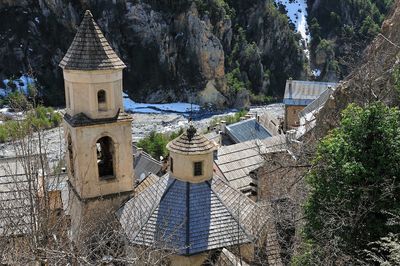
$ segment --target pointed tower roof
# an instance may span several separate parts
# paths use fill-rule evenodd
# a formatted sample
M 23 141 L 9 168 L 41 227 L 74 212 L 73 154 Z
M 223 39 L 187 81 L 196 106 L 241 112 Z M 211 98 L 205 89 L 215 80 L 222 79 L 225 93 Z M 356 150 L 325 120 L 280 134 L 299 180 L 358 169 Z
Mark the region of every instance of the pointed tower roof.
M 197 133 L 197 131 L 193 125 L 190 125 L 188 129 L 181 135 L 167 144 L 167 149 L 174 152 L 184 154 L 203 154 L 211 152 L 216 149 L 216 145 L 201 134 Z
M 70 47 L 59 65 L 61 68 L 69 70 L 98 70 L 121 69 L 126 67 L 126 66 L 117 55 L 111 47 L 93 18 L 91 11 L 87 10 Z

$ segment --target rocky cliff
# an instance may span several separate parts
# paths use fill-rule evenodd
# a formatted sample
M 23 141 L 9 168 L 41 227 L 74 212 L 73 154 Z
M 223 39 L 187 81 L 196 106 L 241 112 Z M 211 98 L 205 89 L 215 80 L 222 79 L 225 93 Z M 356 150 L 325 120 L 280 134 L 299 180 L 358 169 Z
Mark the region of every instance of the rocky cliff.
M 182 100 L 186 101 L 209 102 L 218 105 L 246 105 L 251 96 L 262 98 L 266 95 L 282 97 L 285 80 L 289 77 L 297 78 L 304 77 L 304 56 L 299 43 L 300 37 L 293 32 L 285 15 L 280 13 L 271 0 L 241 0 L 237 1 L 223 0 L 84 0 L 20 0 L 16 1 L 0 0 L 0 79 L 17 77 L 22 73 L 31 73 L 37 78 L 42 89 L 42 94 L 48 104 L 62 104 L 64 100 L 62 72 L 57 66 L 72 40 L 85 9 L 90 9 L 111 45 L 128 67 L 124 73 L 124 89 L 134 100 L 157 102 Z
M 381 101 L 390 106 L 400 106 L 400 85 L 399 81 L 400 57 L 400 1 L 396 0 L 395 4 L 387 20 L 384 21 L 380 33 L 367 48 L 364 52 L 360 66 L 351 73 L 339 86 L 332 97 L 321 111 L 318 117 L 316 131 L 318 136 L 323 136 L 331 129 L 337 126 L 340 119 L 340 112 L 350 103 L 355 103 L 361 106 L 364 106 L 369 103 L 377 101 Z

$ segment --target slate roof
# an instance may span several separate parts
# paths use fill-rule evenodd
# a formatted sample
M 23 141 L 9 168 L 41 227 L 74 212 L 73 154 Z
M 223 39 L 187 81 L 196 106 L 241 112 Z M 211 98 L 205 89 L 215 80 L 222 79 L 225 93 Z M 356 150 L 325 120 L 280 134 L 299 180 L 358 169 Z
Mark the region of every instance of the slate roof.
M 135 176 L 138 181 L 141 181 L 147 176 L 151 173 L 156 174 L 156 175 L 160 172 L 162 168 L 162 164 L 148 154 L 143 151 L 142 151 L 135 154 L 134 163 L 134 170 Z
M 31 228 L 32 223 L 30 215 L 31 205 L 29 199 L 29 183 L 25 175 L 20 175 L 0 176 L 0 236 L 13 235 L 21 235 L 29 233 Z
M 167 149 L 174 152 L 184 154 L 202 154 L 211 152 L 216 149 L 216 145 L 205 137 L 204 135 L 198 133 L 195 128 L 191 125 L 183 134 L 178 137 L 167 144 Z
M 279 135 L 261 141 L 259 140 L 253 140 L 227 146 L 223 146 L 218 149 L 217 158 L 214 162 L 222 174 L 232 187 L 241 191 L 247 194 L 255 190 L 257 186 L 257 181 L 252 178 L 250 173 L 260 167 L 264 162 L 263 154 L 274 151 L 285 149 L 286 140 L 285 136 Z
M 283 102 L 287 105 L 298 105 L 305 106 L 309 104 L 320 96 L 324 91 L 330 87 L 335 88 L 339 83 L 325 82 L 306 81 L 294 80 L 288 80 L 286 83 L 284 98 Z
M 32 155 L 31 159 L 27 159 L 26 157 L 19 157 L 1 158 L 0 161 L 0 236 L 13 235 L 22 235 L 30 232 L 32 223 L 30 212 L 32 206 L 29 199 L 32 192 L 36 194 L 37 183 L 33 191 L 33 181 L 25 174 L 25 170 L 29 161 L 31 166 L 39 166 L 39 155 Z M 39 169 L 31 169 L 32 173 L 34 173 Z
M 271 137 L 271 135 L 254 117 L 253 119 L 249 119 L 236 123 L 226 126 L 226 132 L 231 139 L 236 143 L 238 143 L 256 139 L 265 139 Z
M 87 10 L 70 47 L 59 65 L 61 68 L 71 70 L 98 70 L 121 69 L 125 68 L 126 66 L 116 54 L 111 47 L 93 18 L 91 11 Z
M 241 193 L 231 187 L 219 177 L 215 176 L 210 180 L 200 183 L 191 183 L 178 180 L 168 173 L 126 203 L 117 213 L 121 225 L 130 243 L 168 250 L 184 255 L 190 255 L 210 250 L 253 241 L 263 225 L 262 219 L 257 219 L 258 215 L 263 215 L 262 211 L 256 204 Z

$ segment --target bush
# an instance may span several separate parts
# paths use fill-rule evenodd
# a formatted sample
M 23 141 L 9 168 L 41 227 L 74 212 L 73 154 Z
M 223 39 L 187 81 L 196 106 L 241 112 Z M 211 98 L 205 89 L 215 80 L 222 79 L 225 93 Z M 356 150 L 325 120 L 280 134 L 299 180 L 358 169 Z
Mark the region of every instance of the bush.
M 313 242 L 316 250 L 332 250 L 334 246 L 340 253 L 348 255 L 352 258 L 356 258 L 371 242 L 378 241 L 392 232 L 400 232 L 400 224 L 390 223 L 391 213 L 400 213 L 400 204 L 398 199 L 400 191 L 400 111 L 396 108 L 389 108 L 380 103 L 376 103 L 364 108 L 353 105 L 344 110 L 342 114 L 341 125 L 323 140 L 319 145 L 317 155 L 311 172 L 307 177 L 311 190 L 305 209 L 306 226 L 304 231 L 306 239 Z M 321 256 L 331 256 L 333 252 L 326 252 Z
M 160 156 L 164 157 L 164 158 L 168 156 L 168 151 L 166 147 L 169 141 L 170 141 L 181 135 L 183 133 L 183 129 L 180 129 L 180 130 L 169 135 L 167 134 L 158 133 L 154 131 L 153 131 L 146 137 L 140 140 L 137 144 L 138 147 L 143 149 L 143 150 L 149 154 L 154 158 L 158 160 Z

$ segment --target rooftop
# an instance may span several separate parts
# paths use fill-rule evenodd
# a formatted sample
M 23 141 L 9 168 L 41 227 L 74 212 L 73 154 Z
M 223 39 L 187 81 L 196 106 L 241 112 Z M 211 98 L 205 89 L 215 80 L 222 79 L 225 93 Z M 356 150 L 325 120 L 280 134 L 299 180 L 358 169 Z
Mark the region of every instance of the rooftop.
M 262 215 L 262 210 L 253 202 L 240 192 L 231 187 L 227 183 L 217 176 L 210 180 L 199 183 L 191 183 L 178 180 L 168 173 L 146 188 L 135 197 L 128 201 L 118 212 L 120 222 L 130 242 L 134 244 L 155 247 L 173 251 L 183 255 L 190 255 L 210 250 L 233 245 L 251 242 L 260 230 L 262 226 L 261 219 L 257 219 L 257 215 Z
M 294 80 L 288 80 L 286 83 L 284 98 L 284 103 L 288 105 L 300 105 L 305 106 L 309 104 L 320 96 L 323 92 L 329 88 L 335 88 L 339 83 L 325 82 L 306 81 Z
M 122 69 L 126 67 L 126 66 L 116 54 L 111 47 L 93 18 L 91 11 L 87 10 L 70 47 L 59 65 L 61 68 L 69 70 L 99 70 Z
M 205 137 L 204 135 L 198 133 L 194 126 L 190 125 L 188 129 L 181 135 L 167 144 L 167 149 L 174 152 L 184 154 L 203 154 L 211 152 L 216 149 L 216 145 Z
M 137 179 L 140 182 L 145 179 L 148 175 L 152 173 L 156 175 L 160 172 L 162 168 L 162 164 L 150 155 L 143 151 L 142 151 L 135 153 L 134 164 L 134 172 Z
M 252 140 L 232 145 L 219 147 L 218 152 L 217 159 L 215 163 L 222 174 L 224 176 L 231 186 L 245 193 L 250 192 L 257 187 L 257 180 L 253 180 L 250 173 L 260 167 L 264 162 L 263 154 L 273 151 L 284 149 L 286 141 L 285 136 L 279 135 L 261 141 L 259 140 Z
M 232 140 L 236 143 L 244 142 L 246 141 L 258 139 L 265 139 L 271 137 L 271 135 L 254 117 L 253 119 L 249 119 L 236 123 L 226 126 L 226 132 Z

